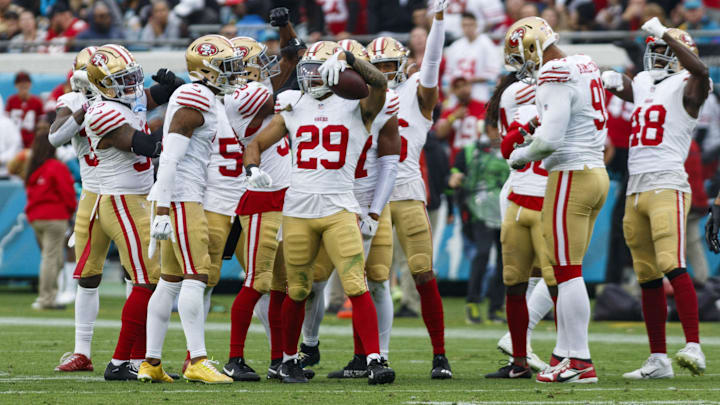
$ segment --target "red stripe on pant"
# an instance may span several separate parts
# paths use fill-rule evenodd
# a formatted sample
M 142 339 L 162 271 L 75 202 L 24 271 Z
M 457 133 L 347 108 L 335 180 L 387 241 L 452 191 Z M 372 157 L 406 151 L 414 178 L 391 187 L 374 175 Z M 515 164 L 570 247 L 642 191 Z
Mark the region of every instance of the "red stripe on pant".
M 257 263 L 256 265 L 257 254 L 260 243 L 259 241 L 260 237 L 262 214 L 252 214 L 249 223 L 248 236 L 247 262 L 249 268 L 246 273 L 247 279 L 244 284 L 247 287 L 252 287 L 254 284 L 254 280 L 256 276 L 256 271 Z M 257 217 L 257 223 L 253 225 L 253 219 Z M 254 234 L 254 242 L 251 246 L 250 240 L 251 242 L 253 240 L 251 237 Z
M 73 279 L 79 279 L 82 277 L 82 273 L 89 257 L 91 251 L 91 247 L 92 243 L 91 240 L 92 232 L 95 220 L 94 219 L 95 215 L 91 215 L 90 221 L 88 229 L 89 232 L 87 241 L 82 253 L 76 265 L 73 275 Z
M 120 196 L 121 200 L 129 222 L 131 226 L 136 244 L 139 249 L 138 253 L 141 269 L 143 276 L 143 280 L 147 283 L 149 283 L 149 279 L 146 266 L 145 265 L 143 257 L 143 244 L 142 244 L 133 219 L 128 208 L 126 201 L 125 196 Z
M 562 171 L 558 173 L 558 180 L 556 186 L 556 192 L 553 207 L 553 223 L 552 225 L 554 242 L 554 251 L 555 255 L 556 263 L 560 264 L 561 262 L 559 254 L 558 243 L 557 220 L 557 209 L 559 201 L 562 181 L 563 175 Z
M 567 185 L 565 197 L 564 202 L 562 223 L 563 225 L 563 235 L 565 250 L 565 260 L 566 264 L 570 264 L 569 238 L 567 226 L 567 213 L 569 202 L 569 197 L 571 192 L 571 188 L 573 172 L 569 171 L 567 174 L 568 176 L 566 181 Z
M 129 258 L 134 276 L 134 282 L 138 282 L 139 279 L 137 271 L 138 266 L 133 257 L 133 251 L 128 234 L 128 230 L 126 228 L 123 220 L 119 212 L 118 206 L 115 201 L 115 196 L 110 196 L 110 200 L 111 200 L 116 217 L 119 224 L 123 233 Z
M 682 192 L 676 191 L 676 201 L 677 223 L 677 236 L 678 244 L 677 248 L 678 256 L 678 268 L 685 268 L 683 257 L 683 234 L 682 223 L 684 219 L 684 207 L 681 207 L 681 202 L 683 197 Z

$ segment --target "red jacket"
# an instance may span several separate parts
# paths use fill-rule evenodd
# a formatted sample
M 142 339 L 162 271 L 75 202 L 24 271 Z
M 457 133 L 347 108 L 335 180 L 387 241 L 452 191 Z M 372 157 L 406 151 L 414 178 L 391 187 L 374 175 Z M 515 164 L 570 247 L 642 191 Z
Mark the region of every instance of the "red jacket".
M 32 173 L 26 187 L 27 203 L 25 210 L 29 222 L 37 220 L 68 220 L 72 217 L 77 205 L 72 176 L 68 168 L 61 162 L 55 159 L 49 159 Z

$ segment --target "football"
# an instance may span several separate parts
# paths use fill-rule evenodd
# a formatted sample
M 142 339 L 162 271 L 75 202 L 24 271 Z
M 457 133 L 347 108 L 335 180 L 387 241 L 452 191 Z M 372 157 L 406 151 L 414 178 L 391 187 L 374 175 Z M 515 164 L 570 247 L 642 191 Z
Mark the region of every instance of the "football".
M 348 68 L 341 72 L 340 75 L 338 84 L 330 87 L 335 94 L 342 98 L 355 100 L 362 99 L 368 96 L 369 90 L 367 85 L 361 75 L 353 70 Z

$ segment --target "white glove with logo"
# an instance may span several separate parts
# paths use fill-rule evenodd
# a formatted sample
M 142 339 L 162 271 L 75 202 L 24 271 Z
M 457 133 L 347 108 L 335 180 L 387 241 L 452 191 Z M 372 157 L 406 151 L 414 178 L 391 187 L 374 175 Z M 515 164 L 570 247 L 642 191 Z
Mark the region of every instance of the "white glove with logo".
M 348 66 L 346 61 L 338 59 L 340 52 L 336 52 L 320 66 L 318 70 L 320 73 L 324 82 L 329 86 L 333 86 L 338 84 L 339 80 L 340 72 L 344 71 Z
M 430 10 L 431 13 L 435 13 L 444 12 L 447 8 L 449 4 L 449 0 L 435 0 Z
M 653 17 L 653 18 L 644 23 L 641 28 L 648 33 L 658 39 L 662 38 L 662 37 L 668 29 L 668 28 L 663 25 L 657 17 Z
M 83 92 L 90 88 L 90 83 L 88 77 L 87 71 L 83 70 L 75 70 L 73 74 L 70 79 L 70 84 L 73 91 Z
M 617 91 L 621 91 L 624 89 L 623 78 L 622 74 L 612 70 L 607 70 L 602 73 L 601 77 L 604 87 L 611 90 L 613 89 Z
M 176 240 L 171 224 L 169 215 L 156 215 L 151 226 L 150 234 L 151 238 L 148 250 L 148 255 L 151 259 L 153 257 L 157 247 L 157 240 L 164 240 L 171 239 L 174 243 Z
M 373 218 L 368 215 L 364 215 L 360 217 L 359 227 L 364 239 L 372 239 L 376 233 L 379 225 L 378 221 L 374 220 Z
M 270 175 L 263 171 L 257 166 L 253 166 L 249 168 L 247 178 L 250 185 L 254 187 L 261 188 L 268 188 L 272 186 L 272 179 Z

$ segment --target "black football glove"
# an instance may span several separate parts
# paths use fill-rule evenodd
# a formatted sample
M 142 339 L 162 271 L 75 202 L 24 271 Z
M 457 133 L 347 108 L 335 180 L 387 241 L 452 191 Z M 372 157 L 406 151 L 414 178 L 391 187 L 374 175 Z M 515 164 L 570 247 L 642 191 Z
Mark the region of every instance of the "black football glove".
M 298 58 L 298 52 L 302 50 L 306 50 L 307 47 L 304 41 L 298 38 L 292 38 L 285 47 L 281 48 L 280 52 L 282 57 L 284 58 L 293 60 Z
M 289 20 L 289 12 L 288 8 L 282 7 L 271 9 L 270 14 L 270 22 L 271 26 L 276 27 L 283 27 L 287 25 Z
M 705 235 L 708 246 L 715 254 L 720 253 L 720 242 L 718 239 L 718 232 L 720 229 L 720 205 L 714 204 L 710 208 L 710 213 L 707 219 L 705 227 Z
M 161 105 L 167 103 L 173 92 L 179 87 L 186 83 L 182 78 L 178 77 L 170 70 L 161 67 L 151 78 L 159 84 L 150 87 L 150 94 L 157 105 Z

